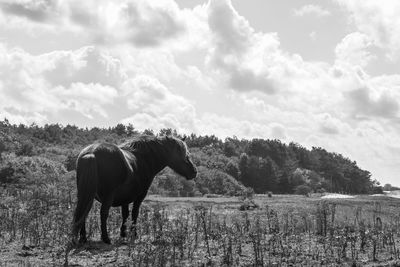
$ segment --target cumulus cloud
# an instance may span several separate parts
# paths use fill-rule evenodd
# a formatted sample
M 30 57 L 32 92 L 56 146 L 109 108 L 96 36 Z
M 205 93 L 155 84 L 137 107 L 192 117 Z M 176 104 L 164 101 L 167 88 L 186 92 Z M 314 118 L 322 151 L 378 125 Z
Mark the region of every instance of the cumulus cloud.
M 186 99 L 181 96 L 171 93 L 167 87 L 154 78 L 146 75 L 139 75 L 125 82 L 122 87 L 129 109 L 134 115 L 123 119 L 122 122 L 126 123 L 130 122 L 140 128 L 148 128 L 150 124 L 156 130 L 163 128 L 175 128 L 185 132 L 189 132 L 195 130 L 195 120 L 196 116 L 194 106 Z
M 54 95 L 60 105 L 61 103 L 60 109 L 70 109 L 79 112 L 88 118 L 93 119 L 93 113 L 96 113 L 106 118 L 108 117 L 108 111 L 104 107 L 105 104 L 112 104 L 114 100 L 118 95 L 117 90 L 114 88 L 106 85 L 102 85 L 97 83 L 73 83 L 68 87 L 58 86 L 48 92 L 50 95 Z
M 174 94 L 156 78 L 157 72 L 150 72 L 144 64 L 133 69 L 122 68 L 122 61 L 103 50 L 92 46 L 70 51 L 56 51 L 35 56 L 20 49 L 10 50 L 0 45 L 0 92 L 3 97 L 0 100 L 0 110 L 2 117 L 6 116 L 16 122 L 44 122 L 57 120 L 75 123 L 83 121 L 82 117 L 97 122 L 107 119 L 116 119 L 125 123 L 132 123 L 139 128 L 174 128 L 187 132 L 195 131 L 196 127 L 195 123 L 196 115 L 194 106 L 184 97 Z M 153 76 L 142 74 L 147 72 L 155 75 Z M 25 116 L 25 120 L 21 119 Z
M 175 36 L 184 30 L 183 25 L 177 18 L 178 10 L 165 9 L 154 6 L 147 6 L 130 3 L 127 8 L 128 22 L 126 27 L 134 29 L 137 31 L 132 32 L 131 41 L 138 46 L 150 46 L 159 45 L 164 40 Z M 143 11 L 143 6 L 145 7 Z
M 293 14 L 296 16 L 301 17 L 309 15 L 313 15 L 319 17 L 323 17 L 332 15 L 331 14 L 329 10 L 324 9 L 318 5 L 314 5 L 310 4 L 311 5 L 305 5 L 300 8 L 296 9 L 293 10 Z
M 31 0 L 22 0 L 20 1 L 6 1 L 0 4 L 0 9 L 4 15 L 10 18 L 11 25 L 19 28 L 21 24 L 21 20 L 25 20 L 37 23 L 36 27 L 46 26 L 50 30 L 60 32 L 58 31 L 74 32 L 82 34 L 89 40 L 94 41 L 99 44 L 111 44 L 128 43 L 140 47 L 158 46 L 162 43 L 178 36 L 185 31 L 185 26 L 183 22 L 182 16 L 177 5 L 173 0 L 163 1 L 104 1 L 96 1 L 92 0 L 84 1 L 57 1 L 43 0 L 39 1 Z M 24 23 L 25 27 L 32 27 L 28 23 Z
M 96 83 L 116 87 L 120 86 L 122 81 L 126 78 L 126 75 L 122 69 L 120 60 L 111 56 L 107 51 L 103 51 L 93 46 L 87 46 L 74 51 L 59 51 L 42 55 L 40 56 L 48 65 L 44 73 L 44 78 L 54 86 L 61 85 L 67 87 L 76 82 L 85 83 Z
M 118 95 L 117 90 L 114 86 L 121 82 L 123 75 L 118 75 L 121 71 L 113 58 L 99 52 L 92 54 L 94 48 L 88 47 L 73 51 L 61 51 L 35 56 L 20 49 L 9 50 L 5 48 L 1 50 L 0 75 L 1 84 L 0 91 L 2 95 L 0 102 L 1 111 L 13 116 L 18 116 L 27 112 L 34 114 L 42 121 L 50 116 L 56 116 L 57 112 L 70 110 L 91 119 L 95 114 L 108 117 L 104 105 L 113 103 Z
M 370 88 L 359 88 L 348 93 L 349 99 L 353 107 L 354 117 L 361 119 L 370 117 L 393 118 L 398 116 L 399 108 L 399 103 L 393 98 L 389 95 L 384 93 L 375 98 L 371 96 Z
M 5 1 L 0 3 L 0 7 L 4 13 L 16 16 L 21 17 L 37 22 L 44 23 L 56 18 L 57 6 L 57 1 L 43 0 L 39 1 Z
M 375 0 L 357 0 L 353 1 L 341 0 L 336 0 L 338 3 L 349 11 L 351 15 L 351 22 L 357 27 L 358 31 L 366 34 L 372 39 L 374 44 L 381 48 L 386 50 L 388 58 L 395 60 L 399 58 L 400 54 L 400 18 L 398 15 L 400 11 L 400 2 L 396 0 L 388 0 L 383 3 Z
M 281 139 L 285 139 L 287 136 L 285 127 L 279 123 L 272 123 L 268 124 L 256 123 L 249 120 L 242 120 L 232 117 L 219 115 L 211 113 L 206 113 L 196 122 L 199 124 L 198 131 L 201 134 L 214 134 L 220 137 L 232 136 L 233 134 L 241 137 L 248 138 L 268 138 L 273 139 L 277 138 Z
M 259 62 L 261 54 L 256 55 L 255 51 L 265 53 L 272 52 L 276 52 L 280 42 L 275 34 L 267 34 L 255 33 L 254 29 L 250 27 L 248 21 L 237 13 L 229 0 L 223 1 L 211 1 L 209 5 L 208 16 L 208 24 L 212 32 L 214 46 L 210 51 L 209 59 L 210 63 L 222 70 L 227 76 L 228 82 L 228 86 L 233 89 L 246 91 L 251 90 L 258 90 L 270 94 L 275 93 L 277 89 L 272 77 L 270 71 Z
M 367 66 L 369 62 L 373 60 L 376 57 L 367 50 L 373 45 L 372 41 L 368 35 L 358 32 L 353 32 L 353 33 L 346 35 L 336 47 L 335 49 L 336 59 L 341 62 L 345 62 L 352 65 L 359 65 L 363 67 Z
M 327 113 L 317 114 L 317 120 L 319 123 L 319 129 L 323 134 L 334 135 L 339 135 L 340 133 L 341 128 L 345 128 L 342 121 L 337 118 L 334 117 L 333 118 L 331 114 Z

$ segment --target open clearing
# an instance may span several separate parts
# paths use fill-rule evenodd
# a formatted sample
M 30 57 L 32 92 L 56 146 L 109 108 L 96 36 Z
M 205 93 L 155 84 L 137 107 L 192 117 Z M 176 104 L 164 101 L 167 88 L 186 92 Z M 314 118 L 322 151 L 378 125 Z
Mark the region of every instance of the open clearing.
M 398 263 L 400 243 L 400 199 L 383 196 L 361 196 L 345 199 L 323 199 L 319 196 L 308 197 L 289 195 L 276 195 L 271 198 L 261 195 L 256 195 L 253 200 L 240 200 L 236 197 L 192 198 L 184 198 L 149 196 L 142 207 L 138 232 L 138 239 L 132 240 L 119 238 L 120 216 L 119 209 L 114 208 L 111 213 L 108 226 L 113 243 L 109 246 L 100 242 L 99 229 L 98 202 L 94 206 L 87 221 L 90 242 L 70 251 L 68 259 L 69 266 L 136 266 L 140 265 L 165 266 L 200 266 L 206 264 L 214 266 L 263 266 L 298 265 L 309 266 L 313 265 L 346 266 L 389 266 Z M 44 208 L 40 202 L 35 204 L 37 211 L 20 199 L 6 209 L 2 207 L 2 228 L 0 234 L 0 252 L 1 266 L 58 266 L 64 263 L 65 247 L 73 208 L 62 202 L 50 204 L 50 209 Z M 253 210 L 239 211 L 249 201 L 259 206 Z M 56 205 L 60 208 L 53 209 L 51 205 Z

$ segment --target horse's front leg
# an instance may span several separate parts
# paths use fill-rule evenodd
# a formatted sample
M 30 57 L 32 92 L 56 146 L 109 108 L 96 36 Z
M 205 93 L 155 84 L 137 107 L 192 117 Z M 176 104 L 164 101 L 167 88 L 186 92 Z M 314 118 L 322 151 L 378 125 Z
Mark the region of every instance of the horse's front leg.
M 107 219 L 109 214 L 109 210 L 112 205 L 113 198 L 112 197 L 108 197 L 107 200 L 102 203 L 100 211 L 101 223 L 101 238 L 103 242 L 107 244 L 111 244 L 111 242 L 107 232 Z
M 84 222 L 80 230 L 80 236 L 79 243 L 82 244 L 87 242 L 86 231 L 85 223 Z
M 121 209 L 122 213 L 122 224 L 120 230 L 120 236 L 122 237 L 126 237 L 126 221 L 129 215 L 129 206 L 127 203 L 126 205 L 122 205 Z
M 134 238 L 138 237 L 137 236 L 137 231 L 136 227 L 137 223 L 137 220 L 139 213 L 140 206 L 143 200 L 142 198 L 140 201 L 134 201 L 132 211 L 132 222 L 131 231 Z

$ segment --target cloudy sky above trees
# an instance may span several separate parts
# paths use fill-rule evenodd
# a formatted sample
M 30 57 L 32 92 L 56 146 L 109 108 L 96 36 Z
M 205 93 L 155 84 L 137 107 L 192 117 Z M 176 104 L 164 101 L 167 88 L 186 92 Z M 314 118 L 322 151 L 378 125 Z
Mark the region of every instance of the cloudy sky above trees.
M 156 0 L 72 1 L 50 0 L 0 0 L 0 115 L 15 123 L 58 123 L 82 126 L 111 126 L 120 123 L 132 123 L 136 129 L 172 127 L 183 133 L 214 134 L 222 138 L 235 135 L 240 138 L 277 138 L 285 142 L 297 142 L 307 147 L 320 146 L 351 158 L 362 167 L 371 171 L 374 179 L 399 185 L 400 161 L 400 67 L 400 2 L 396 0 L 326 0 L 322 1 L 302 0 L 295 1 L 237 0 Z

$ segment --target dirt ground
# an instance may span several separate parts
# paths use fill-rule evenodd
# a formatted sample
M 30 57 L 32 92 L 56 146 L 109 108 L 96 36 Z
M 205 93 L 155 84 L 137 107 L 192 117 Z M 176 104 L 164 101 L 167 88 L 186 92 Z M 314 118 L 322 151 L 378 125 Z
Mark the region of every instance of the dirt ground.
M 127 266 L 131 260 L 132 253 L 135 249 L 135 244 L 127 239 L 121 239 L 118 235 L 118 231 L 112 231 L 111 236 L 113 243 L 109 245 L 102 243 L 98 234 L 91 237 L 88 243 L 80 247 L 72 249 L 68 254 L 68 266 Z M 43 248 L 33 246 L 25 245 L 19 241 L 13 241 L 0 246 L 0 267 L 7 266 L 60 266 L 65 263 L 66 247 Z M 239 208 L 242 203 L 242 201 L 235 197 L 219 197 L 207 198 L 203 197 L 193 198 L 172 198 L 156 196 L 149 196 L 145 202 L 147 204 L 162 203 L 163 206 L 171 210 L 190 208 L 200 205 L 208 207 L 212 207 L 214 212 L 227 215 L 239 212 Z M 373 206 L 378 204 L 382 206 L 382 214 L 396 213 L 400 215 L 400 200 L 381 197 L 372 197 L 364 196 L 351 199 L 340 199 L 335 202 L 343 208 L 337 213 L 338 218 L 347 219 L 348 213 L 346 209 L 350 210 L 356 206 L 364 206 L 368 212 L 368 205 Z M 302 210 L 306 211 L 310 209 L 320 200 L 320 196 L 307 197 L 299 196 L 275 196 L 271 198 L 264 196 L 256 196 L 255 201 L 261 209 L 266 206 L 278 209 L 289 209 L 297 211 Z M 355 265 L 350 261 L 345 261 L 335 265 L 330 264 L 325 266 L 400 266 L 400 261 L 393 259 L 388 259 L 381 262 L 378 257 L 377 262 L 372 262 L 368 260 L 361 260 Z M 205 266 L 209 264 L 212 266 L 219 266 L 218 261 L 208 261 L 205 255 L 197 255 L 197 261 L 187 262 L 183 261 L 175 263 L 175 266 Z M 321 266 L 323 264 L 310 261 L 301 266 Z M 245 259 L 240 262 L 240 265 L 252 266 L 252 260 L 250 257 L 247 264 Z M 279 266 L 271 262 L 265 261 L 264 266 Z M 251 256 L 241 255 L 243 259 Z

